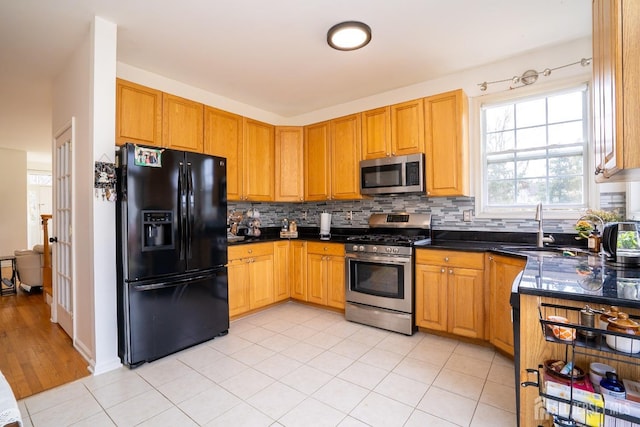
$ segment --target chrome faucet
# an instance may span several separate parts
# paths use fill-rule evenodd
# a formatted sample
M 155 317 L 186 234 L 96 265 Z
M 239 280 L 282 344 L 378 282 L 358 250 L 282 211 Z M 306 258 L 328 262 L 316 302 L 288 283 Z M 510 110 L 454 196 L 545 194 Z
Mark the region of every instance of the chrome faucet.
M 538 223 L 537 243 L 537 247 L 544 247 L 544 243 L 554 243 L 555 241 L 554 237 L 551 235 L 544 237 L 543 226 L 542 203 L 538 203 L 536 210 L 535 219 Z

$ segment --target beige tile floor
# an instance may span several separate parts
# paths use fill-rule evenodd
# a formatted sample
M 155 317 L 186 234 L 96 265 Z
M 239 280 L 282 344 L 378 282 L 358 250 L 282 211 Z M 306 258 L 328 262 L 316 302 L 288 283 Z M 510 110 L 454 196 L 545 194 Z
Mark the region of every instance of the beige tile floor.
M 289 302 L 232 322 L 229 334 L 135 369 L 122 368 L 102 375 L 89 377 L 27 398 L 19 402 L 26 426 L 42 427 L 53 426 L 305 426 L 471 426 L 512 427 L 516 425 L 513 362 L 488 348 L 419 332 L 410 337 L 348 322 L 341 314 Z

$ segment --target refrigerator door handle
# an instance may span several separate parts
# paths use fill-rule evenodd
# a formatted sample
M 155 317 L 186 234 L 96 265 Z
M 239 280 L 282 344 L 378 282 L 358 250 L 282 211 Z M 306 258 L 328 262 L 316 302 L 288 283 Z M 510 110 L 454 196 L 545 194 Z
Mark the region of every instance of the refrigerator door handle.
M 204 275 L 189 276 L 191 277 L 180 279 L 174 279 L 169 281 L 165 281 L 143 284 L 132 285 L 132 289 L 136 291 L 145 291 L 163 288 L 168 287 L 173 287 L 181 285 L 186 285 L 192 282 L 204 280 L 208 279 L 213 276 L 210 274 L 202 274 Z
M 187 224 L 186 243 L 186 253 L 187 259 L 192 259 L 192 232 L 193 228 L 195 203 L 194 198 L 193 173 L 191 163 L 187 162 L 186 170 L 187 184 L 188 210 Z
M 179 251 L 179 260 L 185 260 L 185 241 L 187 217 L 187 207 L 185 182 L 184 171 L 185 170 L 183 162 L 179 162 L 178 183 L 178 211 L 179 221 L 178 223 L 180 240 L 179 243 L 180 246 Z

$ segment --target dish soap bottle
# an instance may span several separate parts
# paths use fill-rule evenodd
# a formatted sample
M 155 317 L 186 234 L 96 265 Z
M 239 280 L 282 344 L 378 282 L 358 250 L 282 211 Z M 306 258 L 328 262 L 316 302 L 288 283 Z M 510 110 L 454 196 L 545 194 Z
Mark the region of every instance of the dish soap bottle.
M 601 244 L 601 238 L 600 234 L 598 230 L 594 228 L 591 232 L 588 237 L 588 246 L 589 250 L 593 252 L 598 253 L 600 252 Z

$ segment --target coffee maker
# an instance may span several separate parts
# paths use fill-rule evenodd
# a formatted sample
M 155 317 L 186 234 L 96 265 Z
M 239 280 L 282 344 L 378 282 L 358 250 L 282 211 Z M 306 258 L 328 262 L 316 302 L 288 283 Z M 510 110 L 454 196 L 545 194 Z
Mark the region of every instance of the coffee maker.
M 626 266 L 640 266 L 640 234 L 637 222 L 621 222 L 608 224 L 604 228 L 602 240 L 602 245 L 607 261 Z

